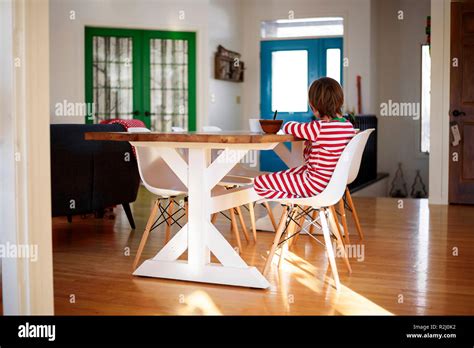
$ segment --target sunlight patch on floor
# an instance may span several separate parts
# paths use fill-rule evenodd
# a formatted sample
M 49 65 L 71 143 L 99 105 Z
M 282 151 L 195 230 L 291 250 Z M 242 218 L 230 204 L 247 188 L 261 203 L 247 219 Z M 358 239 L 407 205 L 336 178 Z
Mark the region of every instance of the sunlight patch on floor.
M 221 311 L 217 307 L 211 298 L 206 292 L 198 290 L 194 292 L 187 296 L 183 295 L 180 296 L 180 301 L 183 301 L 182 306 L 178 311 L 178 315 L 222 315 Z
M 329 304 L 333 307 L 336 314 L 349 315 L 394 315 L 392 313 L 341 283 L 341 288 L 338 292 L 334 287 L 334 283 L 331 271 L 326 271 L 323 280 L 318 276 L 323 270 L 316 267 L 292 252 L 288 251 L 285 259 L 281 264 L 280 268 L 279 285 L 284 296 L 288 297 L 286 287 L 286 285 L 290 279 L 298 282 L 317 294 L 325 297 Z M 338 267 L 339 273 L 346 271 L 346 268 Z

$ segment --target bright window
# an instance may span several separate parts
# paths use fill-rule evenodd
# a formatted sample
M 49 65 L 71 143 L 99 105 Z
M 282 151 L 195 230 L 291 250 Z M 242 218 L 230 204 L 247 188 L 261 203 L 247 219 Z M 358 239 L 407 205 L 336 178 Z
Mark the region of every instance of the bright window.
M 341 50 L 338 48 L 332 48 L 326 50 L 326 76 L 334 79 L 340 83 L 341 83 Z
M 307 99 L 308 77 L 308 51 L 304 50 L 291 50 L 287 51 L 276 51 L 272 52 L 272 111 L 277 110 L 280 112 L 306 112 L 308 109 Z
M 431 68 L 430 45 L 422 45 L 422 54 L 421 89 L 421 152 L 429 153 L 430 149 L 430 118 L 431 82 Z
M 283 38 L 322 37 L 343 36 L 343 17 L 322 17 L 320 18 L 288 19 L 284 19 L 271 21 L 264 21 L 261 25 L 261 36 L 263 39 L 278 38 Z

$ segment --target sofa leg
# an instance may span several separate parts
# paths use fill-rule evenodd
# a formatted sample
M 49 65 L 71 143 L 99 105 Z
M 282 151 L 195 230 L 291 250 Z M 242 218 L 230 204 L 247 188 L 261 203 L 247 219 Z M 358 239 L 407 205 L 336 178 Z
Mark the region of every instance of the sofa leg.
M 67 215 L 67 219 L 68 223 L 72 223 L 72 215 Z
M 100 219 L 104 218 L 105 212 L 105 210 L 103 209 L 99 209 L 95 211 L 95 218 Z
M 127 217 L 129 222 L 132 229 L 135 229 L 135 224 L 134 220 L 129 203 L 123 203 L 122 205 Z

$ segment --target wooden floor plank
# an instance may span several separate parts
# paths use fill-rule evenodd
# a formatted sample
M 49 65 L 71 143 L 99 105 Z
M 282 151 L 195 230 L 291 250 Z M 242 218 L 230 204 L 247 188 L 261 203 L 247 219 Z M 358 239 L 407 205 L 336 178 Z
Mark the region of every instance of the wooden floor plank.
M 261 290 L 148 278 L 132 277 L 132 263 L 153 202 L 153 196 L 141 188 L 137 202 L 132 205 L 137 231 L 131 231 L 124 212 L 117 206 L 115 220 L 75 217 L 72 224 L 67 223 L 66 218 L 53 218 L 54 276 L 55 312 L 59 315 L 160 315 L 199 314 L 252 315 L 344 315 L 361 314 L 474 315 L 474 228 L 473 224 L 474 206 L 428 206 L 427 200 L 405 200 L 403 209 L 398 209 L 398 200 L 387 198 L 354 198 L 364 232 L 363 261 L 358 262 L 356 258 L 350 258 L 353 273 L 349 276 L 341 257 L 337 260 L 342 286 L 339 293 L 331 286 L 332 280 L 324 250 L 307 236 L 302 235 L 290 250 L 280 269 L 273 265 L 268 276 L 272 287 L 268 290 Z M 262 269 L 274 235 L 269 232 L 258 232 L 258 241 L 243 242 L 241 256 L 250 264 Z M 143 252 L 142 260 L 152 257 L 164 242 L 165 235 L 163 226 L 158 230 L 153 231 Z M 236 242 L 230 231 L 227 219 L 220 215 L 215 225 L 235 247 Z M 348 216 L 352 245 L 356 245 L 359 241 L 352 219 Z M 243 210 L 246 223 L 250 222 L 247 211 Z M 261 215 L 264 209 L 257 207 L 256 214 Z M 458 256 L 453 256 L 453 248 L 458 248 Z M 173 228 L 172 235 L 178 230 Z

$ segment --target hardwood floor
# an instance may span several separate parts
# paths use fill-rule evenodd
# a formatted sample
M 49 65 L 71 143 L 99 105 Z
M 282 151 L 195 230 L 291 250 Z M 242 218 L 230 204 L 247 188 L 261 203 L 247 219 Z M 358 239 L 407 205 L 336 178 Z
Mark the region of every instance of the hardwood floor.
M 463 315 L 474 314 L 474 206 L 428 206 L 426 200 L 404 200 L 404 209 L 398 209 L 398 200 L 387 198 L 354 198 L 360 217 L 365 239 L 358 249 L 362 253 L 350 258 L 353 273 L 349 276 L 341 256 L 337 261 L 343 290 L 338 293 L 333 286 L 326 256 L 322 247 L 302 234 L 288 252 L 288 259 L 277 269 L 277 256 L 268 276 L 272 287 L 268 290 L 262 290 L 157 279 L 133 277 L 131 273 L 133 260 L 154 198 L 141 188 L 138 201 L 132 206 L 137 226 L 136 231 L 131 231 L 123 211 L 116 207 L 116 220 L 75 217 L 72 224 L 67 223 L 66 218 L 53 218 L 55 312 L 59 315 L 169 315 L 192 314 L 259 315 L 362 315 L 366 314 Z M 267 232 L 258 232 L 258 243 L 242 241 L 243 247 L 242 257 L 250 264 L 262 268 L 274 234 Z M 163 226 L 157 231 L 153 231 L 144 250 L 142 260 L 152 257 L 163 244 L 165 235 Z M 236 243 L 227 220 L 222 216 L 217 219 L 217 226 L 232 244 Z M 359 239 L 349 212 L 348 219 L 354 251 Z M 260 215 L 264 210 L 258 207 L 255 212 Z M 248 227 L 250 222 L 244 210 Z

